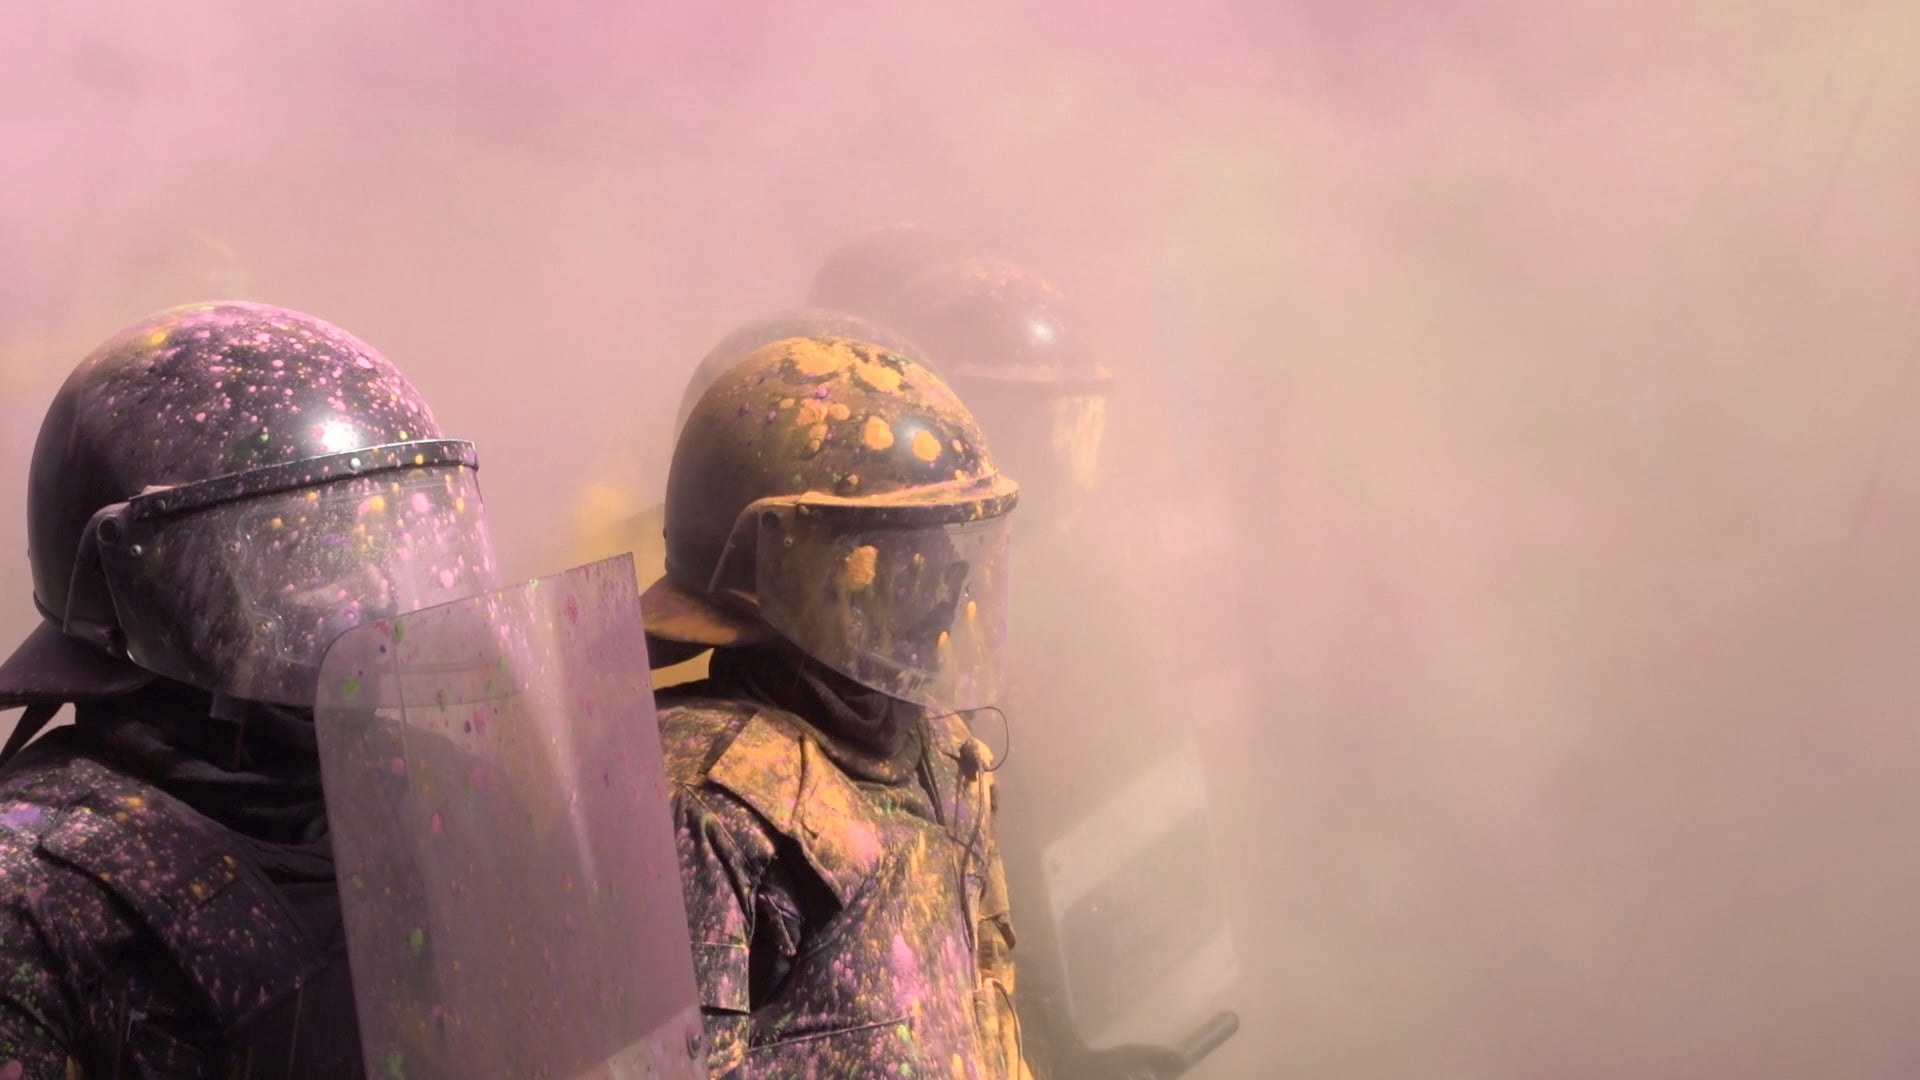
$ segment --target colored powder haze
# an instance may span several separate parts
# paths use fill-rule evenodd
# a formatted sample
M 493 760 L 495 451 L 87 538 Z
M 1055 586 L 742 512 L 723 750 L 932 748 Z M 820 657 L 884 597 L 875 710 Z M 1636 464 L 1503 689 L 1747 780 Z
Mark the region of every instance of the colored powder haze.
M 1196 1076 L 1874 1078 L 1920 1071 L 1920 784 L 1920 663 L 1920 387 L 1912 289 L 1919 278 L 1920 8 L 1893 0 L 1681 0 L 1675 4 L 1212 0 L 954 5 L 582 4 L 563 22 L 526 5 L 377 0 L 286 4 L 27 1 L 0 6 L 0 507 L 0 634 L 10 642 L 33 625 L 19 506 L 40 411 L 72 363 L 118 327 L 161 306 L 233 293 L 308 310 L 360 334 L 414 377 L 450 434 L 475 439 L 502 561 L 523 578 L 564 565 L 575 504 L 591 482 L 658 499 L 681 385 L 705 347 L 743 319 L 798 302 L 817 259 L 860 227 L 910 217 L 975 231 L 1059 279 L 1128 381 L 1109 423 L 1110 465 L 1136 490 L 1131 515 L 1099 533 L 1129 552 L 1142 624 L 1178 628 L 1188 645 L 1155 670 L 1118 669 L 1215 703 L 1163 718 L 1206 744 L 1233 853 L 1246 1030 Z

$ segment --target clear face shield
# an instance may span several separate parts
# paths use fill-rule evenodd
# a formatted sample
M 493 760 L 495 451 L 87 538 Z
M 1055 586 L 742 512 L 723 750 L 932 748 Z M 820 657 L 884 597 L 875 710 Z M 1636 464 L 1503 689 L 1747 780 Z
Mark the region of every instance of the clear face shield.
M 741 512 L 710 586 L 711 595 L 731 594 L 756 605 L 760 619 L 821 663 L 876 691 L 943 712 L 980 708 L 1000 700 L 1004 688 L 1011 514 L 1018 486 L 999 476 L 910 491 L 895 498 L 844 499 L 817 493 L 759 500 Z
M 495 572 L 471 443 L 428 439 L 346 452 L 148 492 L 97 512 L 83 536 L 64 624 L 69 635 L 100 644 L 161 675 L 234 697 L 299 706 L 312 705 L 321 658 L 337 636 L 356 626 L 472 595 L 495 586 Z

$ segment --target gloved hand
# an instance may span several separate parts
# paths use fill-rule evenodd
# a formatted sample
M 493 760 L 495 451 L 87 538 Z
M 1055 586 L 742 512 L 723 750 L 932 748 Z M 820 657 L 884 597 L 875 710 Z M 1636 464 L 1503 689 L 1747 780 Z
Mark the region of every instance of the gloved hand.
M 1187 1062 L 1178 1052 L 1165 1048 L 1145 1045 L 1130 1044 L 1101 1050 L 1089 1050 L 1078 1056 L 1063 1080 L 1172 1080 L 1186 1072 Z

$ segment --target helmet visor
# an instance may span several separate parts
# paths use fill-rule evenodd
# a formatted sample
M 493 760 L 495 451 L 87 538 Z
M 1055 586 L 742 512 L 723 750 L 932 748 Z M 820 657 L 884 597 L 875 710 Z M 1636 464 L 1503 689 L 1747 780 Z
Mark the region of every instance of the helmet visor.
M 971 710 L 997 701 L 1004 688 L 1009 572 L 1011 483 L 1004 494 L 981 502 L 917 508 L 907 513 L 801 499 L 765 501 L 747 509 L 756 530 L 754 588 L 761 619 L 819 661 L 874 690 L 939 710 Z
M 294 705 L 312 704 L 320 660 L 335 637 L 355 626 L 475 594 L 494 586 L 494 565 L 470 446 L 443 442 L 361 451 L 372 468 L 291 488 L 243 484 L 254 492 L 193 507 L 193 486 L 142 496 L 98 514 L 88 535 L 95 543 L 126 653 L 137 664 L 171 678 L 238 697 Z

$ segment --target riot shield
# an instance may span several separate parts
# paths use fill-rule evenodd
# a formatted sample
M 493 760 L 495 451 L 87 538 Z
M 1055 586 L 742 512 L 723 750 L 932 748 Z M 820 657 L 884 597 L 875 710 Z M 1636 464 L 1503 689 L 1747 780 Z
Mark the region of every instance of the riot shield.
M 692 1078 L 706 1075 L 692 962 L 632 561 L 624 555 L 526 584 L 357 628 L 335 641 L 322 664 L 316 722 L 367 1074 L 376 1077 Z
M 1141 775 L 1047 843 L 1041 854 L 1051 933 L 1065 982 L 1064 996 L 1075 1031 L 1091 1048 L 1145 1040 L 1169 1046 L 1183 1039 L 1238 977 L 1238 964 L 1233 935 L 1221 898 L 1207 786 L 1199 756 L 1191 747 L 1170 751 L 1162 763 Z
M 1242 973 L 1206 753 L 1197 739 L 1177 732 L 1173 717 L 1189 723 L 1213 702 L 1211 687 L 1172 665 L 1126 599 L 1130 582 L 1110 577 L 1086 555 L 1086 537 L 1059 530 L 1016 549 L 1018 579 L 1029 583 L 1015 600 L 1013 637 L 1026 651 L 1015 659 L 1014 717 L 1045 717 L 1045 723 L 1016 723 L 1013 748 L 1000 771 L 998 834 L 1017 929 L 1021 1020 L 1036 1058 L 1071 1076 L 1065 1065 L 1089 1053 L 1138 1046 L 1185 1049 L 1234 1006 Z

